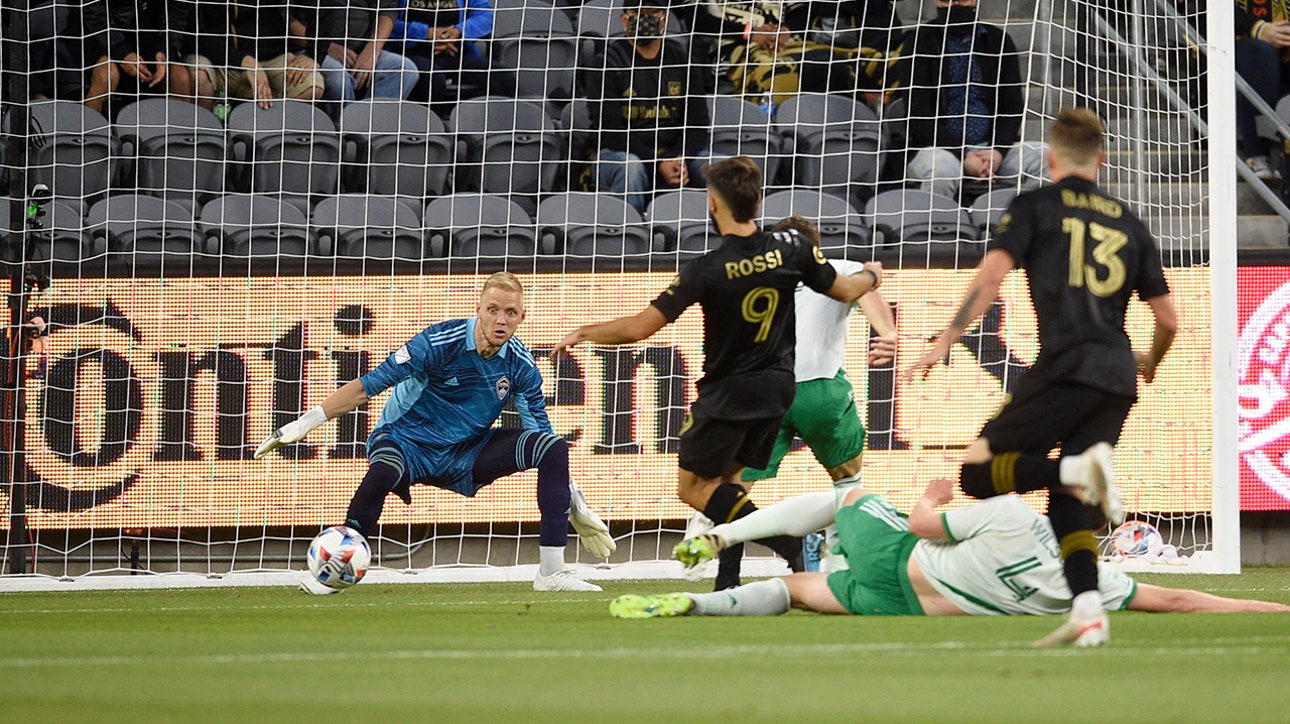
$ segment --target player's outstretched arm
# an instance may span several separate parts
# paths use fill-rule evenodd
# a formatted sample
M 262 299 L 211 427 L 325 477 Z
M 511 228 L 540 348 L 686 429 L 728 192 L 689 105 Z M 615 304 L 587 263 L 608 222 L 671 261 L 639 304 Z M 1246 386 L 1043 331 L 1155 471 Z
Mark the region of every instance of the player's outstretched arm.
M 1261 600 L 1228 598 L 1190 589 L 1175 589 L 1139 583 L 1136 594 L 1127 607 L 1131 610 L 1174 613 L 1227 613 L 1290 612 L 1290 606 Z
M 1171 295 L 1165 294 L 1147 300 L 1155 318 L 1154 335 L 1150 351 L 1136 354 L 1140 372 L 1147 383 L 1153 383 L 1158 366 L 1169 349 L 1177 332 L 1177 316 Z
M 861 296 L 858 303 L 861 310 L 869 321 L 876 335 L 869 342 L 869 350 L 867 362 L 871 367 L 887 364 L 894 360 L 897 346 L 897 333 L 894 316 L 887 301 L 879 291 L 875 289 Z
M 658 308 L 651 305 L 635 315 L 622 317 L 608 322 L 580 327 L 567 335 L 556 344 L 551 353 L 552 359 L 564 354 L 573 347 L 584 341 L 607 345 L 628 344 L 646 339 L 667 325 L 668 320 Z
M 367 401 L 368 397 L 360 381 L 355 379 L 340 387 L 325 399 L 321 405 L 310 410 L 296 420 L 276 430 L 257 448 L 254 457 L 258 459 L 279 448 L 303 439 L 309 432 L 333 418 L 342 415 L 355 409 Z
M 988 251 L 978 266 L 976 274 L 961 303 L 958 311 L 948 327 L 936 337 L 936 342 L 930 350 L 904 373 L 905 379 L 912 379 L 916 372 L 926 373 L 936 363 L 947 360 L 951 347 L 974 321 L 983 314 L 996 299 L 1003 280 L 1016 264 L 1009 252 L 999 249 Z
M 862 299 L 869 292 L 876 289 L 881 285 L 883 271 L 881 262 L 873 261 L 864 263 L 864 267 L 858 274 L 848 275 L 837 275 L 832 285 L 827 292 L 827 296 L 838 301 L 849 303 Z

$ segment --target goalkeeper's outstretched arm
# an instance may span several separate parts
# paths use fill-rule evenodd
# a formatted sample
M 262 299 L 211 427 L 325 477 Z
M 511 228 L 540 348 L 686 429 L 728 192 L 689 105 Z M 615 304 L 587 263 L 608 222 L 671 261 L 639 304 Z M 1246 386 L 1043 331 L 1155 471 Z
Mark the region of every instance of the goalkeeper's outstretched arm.
M 296 420 L 276 430 L 257 448 L 254 457 L 258 459 L 283 446 L 303 439 L 309 432 L 331 419 L 350 412 L 366 402 L 368 396 L 360 380 L 355 379 L 340 387 L 325 399 L 321 405 L 310 410 Z

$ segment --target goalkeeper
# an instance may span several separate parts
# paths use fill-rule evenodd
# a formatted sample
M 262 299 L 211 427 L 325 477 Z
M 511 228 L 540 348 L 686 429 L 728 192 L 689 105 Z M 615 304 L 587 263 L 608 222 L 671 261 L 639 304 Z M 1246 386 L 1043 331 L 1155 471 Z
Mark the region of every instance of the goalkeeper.
M 475 318 L 448 320 L 428 327 L 367 374 L 340 387 L 315 408 L 271 434 L 254 453 L 257 459 L 284 445 L 296 442 L 326 421 L 348 413 L 386 389 L 394 388 L 367 443 L 368 469 L 350 503 L 344 524 L 369 537 L 374 531 L 387 495 L 393 493 L 409 505 L 411 484 L 428 484 L 470 497 L 500 477 L 537 467 L 537 501 L 540 512 L 540 562 L 533 589 L 540 591 L 601 591 L 600 587 L 574 577 L 564 562 L 569 523 L 573 524 L 588 552 L 605 559 L 617 547 L 603 522 L 589 509 L 579 490 L 570 482 L 567 441 L 554 434 L 547 417 L 541 375 L 528 348 L 513 335 L 525 316 L 522 286 L 513 274 L 498 271 L 484 282 Z M 504 406 L 513 399 L 523 421 L 523 429 L 493 428 Z
M 799 535 L 822 527 L 835 519 L 843 553 L 850 568 L 832 573 L 802 573 L 761 581 L 714 594 L 623 595 L 609 604 L 612 615 L 625 619 L 686 615 L 778 615 L 794 607 L 825 613 L 868 615 L 1053 615 L 1067 612 L 1071 604 L 1058 545 L 1049 522 L 1016 496 L 999 496 L 962 508 L 938 513 L 935 509 L 953 499 L 953 482 L 943 479 L 933 481 L 907 517 L 887 500 L 858 486 L 850 491 L 839 511 L 832 492 L 812 493 L 792 498 L 678 544 L 673 553 L 687 566 L 708 561 L 727 545 L 775 534 Z M 1263 601 L 1225 598 L 1193 590 L 1167 588 L 1139 583 L 1111 565 L 1099 564 L 1099 586 L 1106 609 L 1166 612 L 1290 612 L 1290 606 Z

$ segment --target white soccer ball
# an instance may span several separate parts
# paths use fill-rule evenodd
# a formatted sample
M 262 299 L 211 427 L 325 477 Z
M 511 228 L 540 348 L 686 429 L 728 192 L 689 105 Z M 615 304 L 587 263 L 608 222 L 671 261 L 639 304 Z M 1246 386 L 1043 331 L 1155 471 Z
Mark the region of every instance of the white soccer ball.
M 371 550 L 364 537 L 352 528 L 338 525 L 326 529 L 313 539 L 307 553 L 308 570 L 318 582 L 327 587 L 340 590 L 353 586 L 361 580 L 371 562 Z
M 1128 521 L 1116 528 L 1111 535 L 1112 544 L 1116 552 L 1121 556 L 1130 557 L 1155 556 L 1160 554 L 1164 546 L 1163 537 L 1156 527 L 1144 521 Z

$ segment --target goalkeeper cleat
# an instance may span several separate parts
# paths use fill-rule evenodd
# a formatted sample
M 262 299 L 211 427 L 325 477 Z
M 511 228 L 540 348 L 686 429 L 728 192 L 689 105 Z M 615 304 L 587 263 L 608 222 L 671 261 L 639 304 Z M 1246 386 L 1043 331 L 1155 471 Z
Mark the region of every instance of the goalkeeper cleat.
M 694 606 L 693 600 L 683 592 L 658 595 L 622 595 L 610 602 L 609 609 L 612 616 L 625 619 L 638 619 L 681 616 L 690 612 Z
M 589 553 L 599 559 L 607 559 L 616 549 L 616 543 L 610 534 L 606 525 L 588 506 L 580 490 L 572 483 L 570 484 L 571 498 L 569 520 L 577 533 L 584 549 Z
M 533 587 L 535 591 L 546 592 L 564 591 L 581 592 L 599 592 L 603 590 L 601 587 L 576 577 L 572 569 L 564 568 L 550 575 L 544 576 L 539 572 L 534 581 Z
M 695 537 L 684 539 L 673 548 L 673 557 L 681 563 L 687 569 L 698 567 L 715 558 L 725 546 L 720 536 L 712 534 L 706 534 Z
M 1102 646 L 1109 642 L 1109 617 L 1103 612 L 1099 612 L 1092 616 L 1077 616 L 1073 611 L 1064 623 L 1054 631 L 1032 645 L 1037 648 L 1044 648 L 1070 645 L 1078 648 Z
M 325 586 L 311 576 L 307 576 L 302 579 L 298 585 L 298 590 L 313 595 L 325 595 L 341 593 L 343 589 L 336 589 Z

